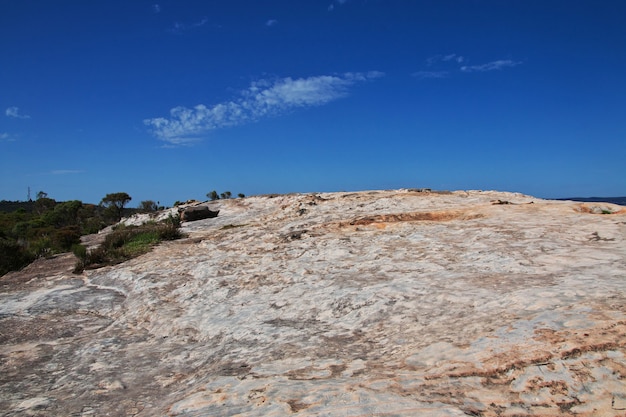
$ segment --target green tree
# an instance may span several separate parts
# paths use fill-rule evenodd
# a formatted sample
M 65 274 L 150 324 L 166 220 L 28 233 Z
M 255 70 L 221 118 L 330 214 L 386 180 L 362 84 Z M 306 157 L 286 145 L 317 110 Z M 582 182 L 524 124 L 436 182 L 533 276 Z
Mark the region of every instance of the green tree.
M 41 192 L 37 194 L 38 198 L 34 203 L 34 210 L 36 214 L 41 215 L 51 210 L 55 207 L 56 203 L 54 199 L 49 198 L 45 196 L 40 196 Z M 43 193 L 46 195 L 48 194 Z
M 245 198 L 245 194 L 241 193 L 239 193 L 238 196 L 240 198 Z
M 142 211 L 145 212 L 153 212 L 158 210 L 158 203 L 156 203 L 152 200 L 146 200 L 141 202 L 138 208 Z
M 214 190 L 209 193 L 207 193 L 207 197 L 211 200 L 217 200 L 219 199 L 219 195 L 218 195 L 217 191 Z
M 224 199 L 230 199 L 232 195 L 233 194 L 229 191 L 224 191 L 226 192 L 221 193 L 221 198 Z
M 45 224 L 57 227 L 58 228 L 67 226 L 71 226 L 79 224 L 79 212 L 83 205 L 80 200 L 72 200 L 55 205 L 54 209 L 46 213 L 43 217 Z
M 107 211 L 111 216 L 114 220 L 118 221 L 122 218 L 125 205 L 132 200 L 132 197 L 128 194 L 124 192 L 117 192 L 108 194 L 101 200 L 100 204 L 106 207 Z

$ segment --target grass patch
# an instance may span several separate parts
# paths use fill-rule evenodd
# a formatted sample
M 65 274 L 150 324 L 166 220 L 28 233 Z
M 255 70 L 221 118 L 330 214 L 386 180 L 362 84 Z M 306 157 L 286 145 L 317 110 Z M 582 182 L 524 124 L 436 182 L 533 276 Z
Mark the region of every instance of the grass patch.
M 127 226 L 121 225 L 115 228 L 105 239 L 104 243 L 99 247 L 89 251 L 82 245 L 73 246 L 73 251 L 78 259 L 74 272 L 79 273 L 86 269 L 93 269 L 108 265 L 117 264 L 149 252 L 153 247 L 162 241 L 179 239 L 183 236 L 179 229 L 181 223 L 177 218 L 172 217 L 162 222 L 150 222 L 140 226 Z

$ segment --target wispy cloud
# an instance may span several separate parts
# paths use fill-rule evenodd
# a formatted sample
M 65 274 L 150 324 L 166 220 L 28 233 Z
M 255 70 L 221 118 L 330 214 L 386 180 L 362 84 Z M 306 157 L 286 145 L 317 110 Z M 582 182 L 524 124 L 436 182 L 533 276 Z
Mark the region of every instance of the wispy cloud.
M 265 24 L 267 27 L 271 27 L 277 24 L 278 22 L 277 20 L 273 19 L 268 19 Z
M 419 79 L 436 78 L 446 78 L 450 72 L 446 71 L 418 71 L 411 74 L 414 77 L 421 78 Z
M 335 1 L 328 6 L 328 11 L 333 11 L 335 8 L 335 4 L 342 5 L 344 5 L 349 0 L 333 0 Z
M 0 133 L 0 142 L 11 142 L 15 141 L 15 137 L 14 139 L 10 134 L 6 133 Z
M 161 6 L 158 4 L 153 4 L 152 7 L 152 11 L 157 14 L 160 13 L 161 9 Z
M 484 72 L 489 71 L 500 70 L 504 68 L 514 67 L 521 64 L 523 62 L 518 62 L 510 60 L 497 60 L 485 64 L 468 66 L 463 66 L 459 69 L 464 72 Z
M 175 22 L 173 26 L 170 30 L 171 32 L 178 33 L 199 28 L 207 24 L 208 22 L 208 18 L 204 18 L 200 20 L 200 21 L 188 23 Z
M 5 114 L 8 117 L 23 119 L 30 119 L 30 115 L 23 115 L 19 113 L 19 108 L 17 107 L 10 107 L 6 109 Z
M 462 63 L 465 59 L 463 56 L 455 54 L 448 54 L 446 55 L 437 55 L 430 57 L 426 59 L 428 66 L 432 66 L 437 64 L 441 62 L 451 62 Z
M 199 104 L 192 108 L 180 106 L 171 109 L 169 118 L 158 117 L 144 120 L 144 124 L 150 127 L 155 136 L 170 145 L 190 144 L 201 139 L 203 134 L 212 130 L 253 122 L 262 118 L 276 116 L 298 108 L 320 106 L 346 96 L 349 88 L 355 84 L 385 76 L 382 72 L 372 71 L 365 73 L 347 73 L 340 75 L 322 76 L 294 79 L 289 77 L 272 81 L 262 80 L 253 83 L 246 89 L 240 92 L 238 97 L 233 100 L 209 106 Z
M 489 62 L 485 64 L 475 65 L 467 65 L 468 59 L 461 55 L 453 53 L 445 55 L 443 54 L 432 56 L 426 59 L 427 70 L 417 71 L 411 74 L 412 76 L 420 79 L 437 78 L 444 78 L 459 72 L 484 72 L 504 69 L 513 67 L 523 64 L 521 62 L 510 60 L 497 60 Z
M 49 173 L 53 175 L 65 175 L 80 174 L 86 172 L 83 170 L 72 170 L 64 169 L 60 169 L 58 170 L 53 170 Z

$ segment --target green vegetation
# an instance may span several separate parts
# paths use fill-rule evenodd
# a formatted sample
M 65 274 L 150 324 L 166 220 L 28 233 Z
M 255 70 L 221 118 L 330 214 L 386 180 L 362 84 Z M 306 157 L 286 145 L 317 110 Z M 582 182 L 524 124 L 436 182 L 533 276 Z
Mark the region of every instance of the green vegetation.
M 62 202 L 58 202 L 47 197 L 45 193 L 39 192 L 39 200 L 26 202 L 0 202 L 0 269 L 0 275 L 23 267 L 39 257 L 45 257 L 70 250 L 72 246 L 80 243 L 80 235 L 95 233 L 107 225 L 103 208 L 92 204 L 85 204 L 77 200 Z
M 117 192 L 108 194 L 102 199 L 100 204 L 106 208 L 106 214 L 115 221 L 119 221 L 123 216 L 124 208 L 126 204 L 132 200 L 131 196 L 124 192 Z
M 73 251 L 78 259 L 74 272 L 80 272 L 84 269 L 91 269 L 116 264 L 149 252 L 153 246 L 165 240 L 173 240 L 183 237 L 179 230 L 180 224 L 179 216 L 171 217 L 159 223 L 150 222 L 140 226 L 119 226 L 106 237 L 104 243 L 97 248 L 89 251 L 82 245 L 74 246 Z
M 217 191 L 214 190 L 206 194 L 207 198 L 208 198 L 213 201 L 215 200 L 222 199 L 228 199 L 232 198 L 232 194 L 230 191 L 226 191 L 220 194 L 219 195 Z M 238 197 L 241 198 L 245 198 L 245 194 L 239 192 Z
M 141 212 L 146 212 L 146 213 L 158 211 L 159 207 L 158 202 L 155 203 L 153 200 L 146 200 L 141 202 L 138 208 Z
M 37 195 L 37 200 L 21 202 L 0 201 L 0 276 L 10 271 L 21 269 L 37 258 L 51 256 L 55 254 L 71 251 L 79 258 L 82 267 L 91 267 L 97 263 L 106 264 L 121 261 L 146 252 L 157 242 L 179 238 L 180 219 L 172 217 L 163 223 L 153 223 L 136 228 L 128 227 L 119 227 L 106 242 L 103 249 L 90 252 L 80 244 L 80 236 L 95 233 L 107 226 L 116 223 L 123 214 L 131 214 L 138 211 L 153 212 L 161 208 L 151 200 L 141 202 L 140 209 L 126 209 L 125 205 L 132 199 L 127 193 L 106 194 L 100 205 L 87 204 L 77 200 L 58 202 L 48 197 L 47 193 L 40 191 Z

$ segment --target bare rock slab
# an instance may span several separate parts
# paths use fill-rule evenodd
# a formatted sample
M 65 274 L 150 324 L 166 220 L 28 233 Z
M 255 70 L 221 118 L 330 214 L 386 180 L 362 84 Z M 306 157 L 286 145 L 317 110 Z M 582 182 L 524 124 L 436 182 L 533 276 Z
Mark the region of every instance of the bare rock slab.
M 120 265 L 73 275 L 70 254 L 0 277 L 0 409 L 4 416 L 38 415 L 81 416 L 275 416 L 296 415 L 354 416 L 377 415 L 410 416 L 620 416 L 626 413 L 626 215 L 624 207 L 603 203 L 600 210 L 583 203 L 543 200 L 512 193 L 468 191 L 437 193 L 427 189 L 250 197 L 209 203 L 220 216 L 182 224 L 187 239 L 164 243 L 149 253 Z

